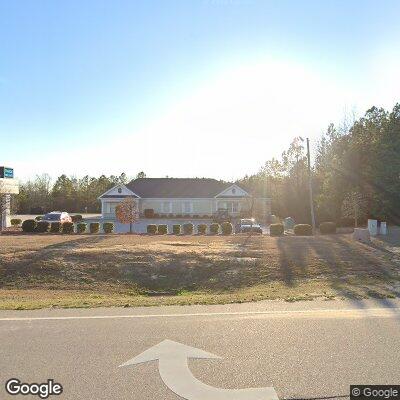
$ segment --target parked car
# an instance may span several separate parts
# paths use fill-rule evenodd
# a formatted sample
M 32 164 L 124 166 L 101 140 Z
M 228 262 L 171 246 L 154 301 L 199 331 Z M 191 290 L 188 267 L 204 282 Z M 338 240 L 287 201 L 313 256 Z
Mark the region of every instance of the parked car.
M 248 218 L 244 219 L 240 219 L 238 226 L 238 231 L 241 233 L 245 233 L 252 232 L 262 234 L 262 229 L 260 225 L 256 222 L 254 218 Z
M 67 212 L 55 211 L 54 211 L 44 215 L 42 220 L 45 221 L 52 223 L 50 222 L 58 222 L 63 223 L 68 222 L 72 222 L 72 220 L 70 216 Z

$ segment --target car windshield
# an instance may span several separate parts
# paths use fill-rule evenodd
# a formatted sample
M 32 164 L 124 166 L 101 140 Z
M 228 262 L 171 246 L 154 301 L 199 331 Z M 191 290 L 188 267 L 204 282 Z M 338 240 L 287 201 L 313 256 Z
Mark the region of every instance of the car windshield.
M 60 220 L 61 216 L 61 214 L 57 213 L 49 213 L 44 216 L 44 220 L 47 220 L 56 221 Z
M 243 225 L 250 225 L 255 223 L 256 222 L 252 219 L 242 219 L 241 222 Z

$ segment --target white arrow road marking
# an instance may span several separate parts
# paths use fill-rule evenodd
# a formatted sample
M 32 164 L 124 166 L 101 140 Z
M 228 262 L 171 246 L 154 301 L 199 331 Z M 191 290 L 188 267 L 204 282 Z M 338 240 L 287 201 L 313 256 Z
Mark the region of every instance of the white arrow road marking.
M 121 367 L 159 360 L 159 372 L 162 379 L 166 386 L 177 395 L 188 400 L 279 400 L 277 395 L 273 387 L 242 389 L 223 389 L 217 388 L 204 384 L 193 376 L 188 365 L 188 358 L 207 359 L 218 359 L 222 358 L 210 353 L 169 340 L 166 340 L 154 346 L 123 364 L 119 366 Z

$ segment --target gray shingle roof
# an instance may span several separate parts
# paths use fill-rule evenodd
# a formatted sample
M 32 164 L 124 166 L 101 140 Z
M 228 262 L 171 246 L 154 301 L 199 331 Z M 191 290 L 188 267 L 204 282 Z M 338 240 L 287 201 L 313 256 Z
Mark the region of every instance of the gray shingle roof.
M 137 195 L 143 198 L 212 198 L 233 184 L 212 179 L 200 178 L 139 178 L 130 182 L 127 186 L 129 189 Z

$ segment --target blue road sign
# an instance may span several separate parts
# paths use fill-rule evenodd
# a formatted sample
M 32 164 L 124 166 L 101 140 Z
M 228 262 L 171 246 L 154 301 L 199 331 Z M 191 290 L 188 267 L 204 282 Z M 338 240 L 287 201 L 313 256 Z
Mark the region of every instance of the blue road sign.
M 0 167 L 0 178 L 14 178 L 14 172 L 13 168 L 4 167 Z

